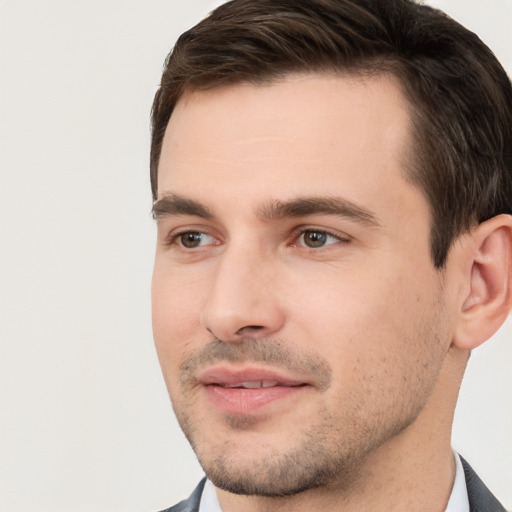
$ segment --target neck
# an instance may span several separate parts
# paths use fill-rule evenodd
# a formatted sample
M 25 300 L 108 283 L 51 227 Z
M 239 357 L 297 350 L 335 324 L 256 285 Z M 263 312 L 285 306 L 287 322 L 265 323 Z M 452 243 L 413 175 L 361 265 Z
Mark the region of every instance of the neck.
M 375 511 L 386 512 L 407 512 L 411 510 L 430 512 L 444 512 L 450 496 L 455 475 L 455 466 L 451 445 L 451 429 L 456 401 L 468 354 L 452 347 L 448 353 L 437 383 L 427 403 L 414 422 L 401 432 L 373 451 L 364 460 L 351 482 L 341 482 L 334 479 L 330 485 L 310 490 L 291 496 L 272 498 L 257 496 L 241 496 L 217 489 L 217 493 L 223 512 L 278 512 L 284 510 L 298 512 L 315 510 L 353 512 Z

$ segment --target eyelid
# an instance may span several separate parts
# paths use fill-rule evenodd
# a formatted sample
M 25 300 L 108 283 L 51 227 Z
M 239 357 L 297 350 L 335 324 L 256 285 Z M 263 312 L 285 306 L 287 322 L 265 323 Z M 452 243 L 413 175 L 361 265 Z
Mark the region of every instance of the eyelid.
M 194 248 L 188 248 L 179 243 L 179 238 L 186 233 L 200 233 L 211 238 L 214 243 L 209 243 L 195 248 L 206 247 L 213 245 L 220 245 L 222 242 L 222 237 L 214 230 L 207 226 L 194 224 L 174 228 L 167 231 L 161 237 L 163 245 L 168 246 L 176 245 L 183 250 L 191 251 Z M 325 234 L 336 239 L 342 243 L 347 243 L 351 241 L 352 237 L 346 233 L 331 229 L 314 225 L 301 225 L 292 230 L 291 237 L 292 240 L 289 246 L 294 247 L 300 247 L 306 249 L 317 251 L 323 247 L 328 247 L 335 244 L 331 243 L 315 248 L 307 247 L 304 243 L 299 244 L 299 239 L 307 232 L 313 231 Z
M 215 242 L 215 238 L 208 234 L 204 232 L 194 231 L 187 231 L 174 237 L 174 243 L 177 243 L 181 247 L 188 250 L 198 249 L 202 247 L 213 245 L 218 245 Z M 192 247 L 187 247 L 184 243 L 183 237 L 191 234 L 199 236 L 199 245 Z
M 206 236 L 220 243 L 220 237 L 216 233 L 212 233 L 211 229 L 207 228 L 203 225 L 189 225 L 185 226 L 182 226 L 172 229 L 165 233 L 163 237 L 163 244 L 169 247 L 175 245 L 182 249 L 189 251 L 194 249 L 188 248 L 179 243 L 179 238 L 184 235 L 188 233 L 198 233 Z M 217 244 L 206 244 L 198 247 L 203 247 L 211 245 L 219 245 Z
M 336 238 L 339 242 L 346 243 L 351 241 L 352 237 L 343 232 L 341 232 L 327 228 L 315 226 L 300 226 L 294 230 L 292 246 L 298 246 L 298 240 L 307 232 L 311 232 L 311 231 L 325 234 L 331 237 Z M 308 248 L 307 246 L 299 245 L 307 249 L 317 250 L 319 249 Z M 327 247 L 335 244 L 328 244 L 322 247 Z

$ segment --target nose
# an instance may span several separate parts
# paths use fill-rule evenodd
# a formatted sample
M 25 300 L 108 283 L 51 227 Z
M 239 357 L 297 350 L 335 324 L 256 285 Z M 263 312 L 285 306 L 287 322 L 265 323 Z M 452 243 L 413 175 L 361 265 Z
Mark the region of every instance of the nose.
M 234 249 L 228 249 L 219 257 L 212 280 L 209 296 L 201 314 L 201 320 L 202 326 L 218 339 L 225 341 L 236 341 L 249 338 L 263 338 L 273 336 L 283 327 L 285 315 L 282 306 L 282 295 L 279 294 L 278 271 L 276 263 L 271 257 L 260 254 L 252 253 L 244 247 L 239 250 Z

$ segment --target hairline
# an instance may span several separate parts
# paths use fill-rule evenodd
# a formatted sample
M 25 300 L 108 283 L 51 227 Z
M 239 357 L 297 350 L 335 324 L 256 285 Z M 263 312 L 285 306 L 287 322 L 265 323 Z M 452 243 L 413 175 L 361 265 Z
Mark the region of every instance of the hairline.
M 399 86 L 412 111 L 413 104 L 409 99 L 404 82 L 395 70 L 403 66 L 401 59 L 393 55 L 380 55 L 375 57 L 369 57 L 347 64 L 343 67 L 337 67 L 333 64 L 312 66 L 305 65 L 299 68 L 294 68 L 277 72 L 266 72 L 251 76 L 244 76 L 240 74 L 229 75 L 229 79 L 222 79 L 212 76 L 195 77 L 183 83 L 177 90 L 167 118 L 165 126 L 157 136 L 152 135 L 152 153 L 157 149 L 157 153 L 151 163 L 151 176 L 154 181 L 153 200 L 157 199 L 158 185 L 158 171 L 165 133 L 172 119 L 172 115 L 179 102 L 186 96 L 195 92 L 221 90 L 234 86 L 251 85 L 264 87 L 272 85 L 293 76 L 308 75 L 327 75 L 343 77 L 359 77 L 363 80 L 374 77 L 385 75 L 393 77 Z M 153 120 L 155 112 L 155 104 L 152 113 Z
M 162 149 L 166 131 L 172 120 L 172 115 L 178 104 L 188 96 L 198 92 L 216 91 L 238 86 L 255 86 L 260 87 L 271 86 L 289 78 L 304 76 L 327 76 L 352 79 L 363 83 L 369 80 L 387 76 L 394 81 L 403 97 L 408 112 L 409 122 L 407 129 L 407 141 L 410 145 L 404 144 L 399 160 L 399 173 L 410 184 L 418 189 L 424 198 L 428 206 L 429 218 L 429 240 L 432 259 L 435 263 L 436 258 L 434 253 L 435 219 L 434 205 L 421 181 L 422 173 L 429 171 L 420 161 L 420 144 L 421 134 L 425 129 L 425 121 L 422 120 L 423 112 L 420 106 L 415 102 L 414 93 L 398 71 L 399 67 L 406 74 L 407 67 L 399 57 L 392 55 L 381 55 L 374 58 L 366 58 L 342 68 L 337 68 L 333 65 L 329 66 L 320 66 L 316 69 L 305 67 L 301 69 L 251 77 L 231 76 L 229 81 L 218 82 L 212 77 L 204 81 L 192 80 L 185 84 L 177 94 L 164 130 L 158 141 L 158 156 L 153 170 L 155 187 L 154 194 L 154 201 L 158 196 L 158 173 Z M 457 237 L 451 241 L 449 249 Z M 435 266 L 440 269 L 445 266 Z

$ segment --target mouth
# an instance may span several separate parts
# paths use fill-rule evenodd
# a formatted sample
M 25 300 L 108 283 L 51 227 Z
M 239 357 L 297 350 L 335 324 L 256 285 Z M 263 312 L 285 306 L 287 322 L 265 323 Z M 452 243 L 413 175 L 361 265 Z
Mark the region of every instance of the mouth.
M 265 380 L 263 381 L 247 381 L 239 383 L 229 384 L 224 384 L 222 383 L 216 384 L 222 387 L 229 388 L 238 388 L 251 389 L 268 388 L 276 386 L 282 386 L 282 384 L 277 381 L 273 381 Z
M 201 385 L 212 385 L 227 388 L 241 388 L 250 389 L 269 388 L 278 386 L 287 387 L 295 387 L 309 384 L 307 380 L 299 377 L 291 377 L 282 372 L 270 369 L 253 367 L 237 368 L 233 368 L 225 366 L 218 366 L 209 368 L 199 373 L 198 378 Z
M 234 369 L 223 367 L 217 367 L 208 369 L 200 373 L 198 380 L 204 391 L 210 405 L 224 413 L 238 415 L 254 415 L 268 409 L 276 402 L 284 403 L 289 401 L 311 385 L 309 382 L 277 372 L 271 370 L 254 368 Z

